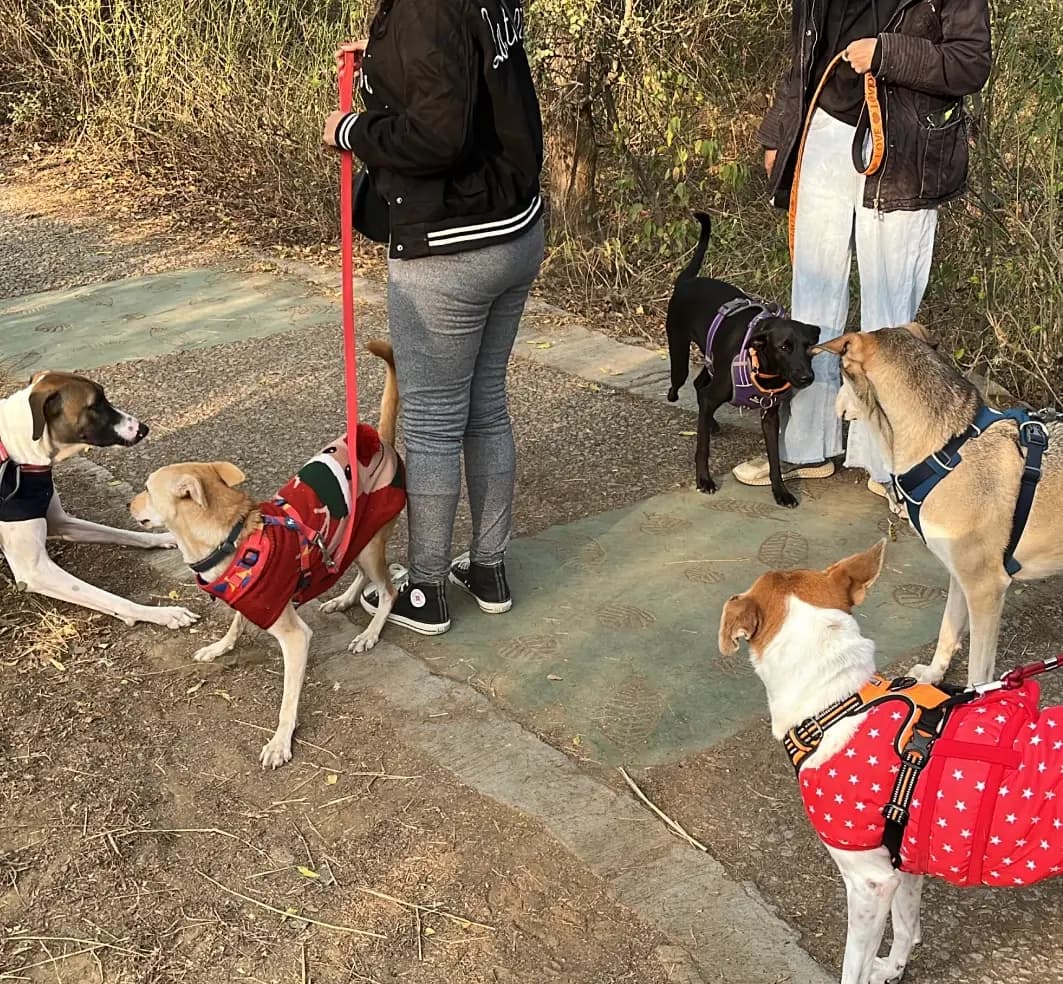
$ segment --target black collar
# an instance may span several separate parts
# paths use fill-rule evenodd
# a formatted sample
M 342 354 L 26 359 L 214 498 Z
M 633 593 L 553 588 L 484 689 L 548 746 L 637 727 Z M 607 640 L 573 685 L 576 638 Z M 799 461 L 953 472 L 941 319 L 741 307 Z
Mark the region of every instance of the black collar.
M 245 516 L 238 519 L 223 542 L 204 558 L 197 562 L 189 564 L 190 568 L 197 574 L 206 573 L 236 552 L 236 543 L 248 518 Z

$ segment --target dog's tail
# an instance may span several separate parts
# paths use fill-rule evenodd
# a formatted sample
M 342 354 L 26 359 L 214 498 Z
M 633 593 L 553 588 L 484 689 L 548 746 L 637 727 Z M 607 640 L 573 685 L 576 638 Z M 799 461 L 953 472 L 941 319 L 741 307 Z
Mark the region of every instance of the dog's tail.
M 378 432 L 382 440 L 389 444 L 394 445 L 396 434 L 396 428 L 399 406 L 399 398 L 392 343 L 379 339 L 370 339 L 366 345 L 370 352 L 386 363 L 386 376 L 381 401 Z
M 701 225 L 701 231 L 698 243 L 694 253 L 687 265 L 680 273 L 676 280 L 676 284 L 686 280 L 693 279 L 698 276 L 711 238 L 711 217 L 705 212 L 693 212 L 694 216 Z

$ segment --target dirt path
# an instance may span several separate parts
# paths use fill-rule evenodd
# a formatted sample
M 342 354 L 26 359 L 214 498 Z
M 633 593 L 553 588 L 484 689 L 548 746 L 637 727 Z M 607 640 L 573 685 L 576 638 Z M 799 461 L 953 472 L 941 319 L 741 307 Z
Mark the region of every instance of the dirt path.
M 19 593 L 4 568 L 0 580 L 0 969 L 33 980 L 211 984 L 224 981 L 417 982 L 664 982 L 674 978 L 655 953 L 663 939 L 606 896 L 602 884 L 533 820 L 465 787 L 403 742 L 401 716 L 373 695 L 339 696 L 311 673 L 304 692 L 297 758 L 274 774 L 257 769 L 257 751 L 274 719 L 279 695 L 279 663 L 260 637 L 218 667 L 195 666 L 186 659 L 192 646 L 222 625 L 221 613 L 211 610 L 192 638 L 141 627 L 135 629 Z M 205 262 L 244 263 L 248 258 L 224 236 L 204 245 L 166 219 L 69 218 L 88 206 L 46 175 L 40 184 L 5 187 L 0 227 L 0 297 Z M 52 552 L 64 566 L 145 601 L 173 592 L 118 550 L 57 545 Z M 84 511 L 121 522 L 104 492 L 67 477 Z

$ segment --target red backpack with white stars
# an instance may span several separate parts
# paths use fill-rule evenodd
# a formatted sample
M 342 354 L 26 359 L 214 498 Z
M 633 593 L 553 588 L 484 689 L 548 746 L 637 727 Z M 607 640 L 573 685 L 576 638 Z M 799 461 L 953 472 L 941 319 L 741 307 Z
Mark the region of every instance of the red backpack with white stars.
M 952 704 L 955 698 L 942 690 L 937 705 L 949 705 L 939 730 L 931 738 L 923 761 L 914 773 L 899 831 L 895 862 L 905 872 L 934 875 L 959 885 L 1024 886 L 1061 873 L 1063 864 L 1063 707 L 1038 708 L 1039 687 L 1029 680 L 1016 689 L 999 689 Z M 918 719 L 913 722 L 911 689 L 937 690 L 921 685 L 893 690 L 878 677 L 873 701 L 864 700 L 860 724 L 849 745 L 825 761 L 810 760 L 799 768 L 800 791 L 809 819 L 825 844 L 842 850 L 868 850 L 888 842 L 887 828 L 904 763 L 901 753 L 911 747 L 907 735 L 919 733 Z

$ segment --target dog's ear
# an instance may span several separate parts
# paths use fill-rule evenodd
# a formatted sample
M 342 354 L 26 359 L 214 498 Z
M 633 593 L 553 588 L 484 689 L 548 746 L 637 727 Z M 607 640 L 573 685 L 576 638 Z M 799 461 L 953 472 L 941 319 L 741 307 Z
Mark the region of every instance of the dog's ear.
M 828 353 L 843 357 L 848 355 L 854 344 L 859 344 L 863 337 L 857 332 L 846 332 L 834 338 L 817 344 L 811 349 L 812 354 Z
M 28 401 L 31 413 L 32 427 L 32 441 L 40 441 L 47 427 L 62 414 L 62 395 L 61 388 L 50 385 L 45 381 L 37 387 L 36 381 L 40 380 L 42 374 L 38 374 L 34 377 L 35 383 L 34 389 L 30 393 Z
M 187 473 L 179 476 L 175 481 L 172 487 L 172 491 L 175 498 L 189 499 L 202 508 L 206 507 L 207 499 L 206 492 L 202 482 L 197 475 Z
M 922 341 L 934 350 L 938 349 L 939 343 L 922 324 L 915 322 L 911 322 L 903 326 L 906 331 Z
M 847 592 L 854 607 L 863 604 L 869 589 L 879 577 L 883 564 L 887 539 L 883 539 L 871 549 L 848 557 L 836 563 L 827 569 L 826 573 L 836 580 L 840 581 Z
M 725 656 L 733 655 L 738 649 L 740 639 L 750 640 L 755 636 L 761 622 L 762 614 L 756 601 L 748 595 L 739 595 L 731 598 L 725 605 L 721 615 L 718 642 L 720 653 Z
M 232 463 L 227 461 L 217 461 L 212 463 L 213 468 L 225 485 L 231 488 L 239 485 L 246 480 L 246 476 L 239 467 Z

